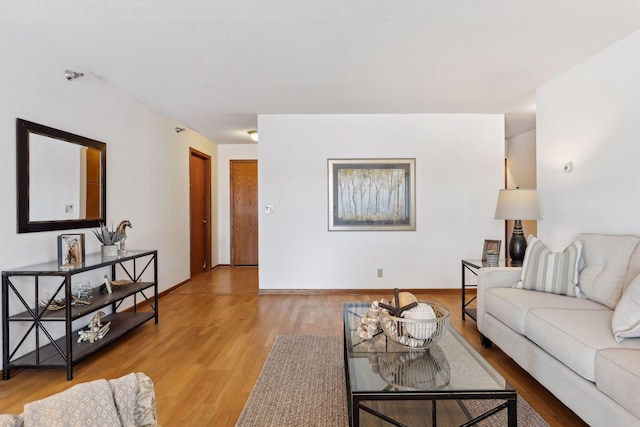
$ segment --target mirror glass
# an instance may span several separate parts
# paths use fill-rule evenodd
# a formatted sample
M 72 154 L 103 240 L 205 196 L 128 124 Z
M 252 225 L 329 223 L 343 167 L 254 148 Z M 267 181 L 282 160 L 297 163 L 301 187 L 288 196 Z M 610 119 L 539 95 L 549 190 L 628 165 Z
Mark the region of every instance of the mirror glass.
M 18 232 L 28 232 L 93 227 L 106 220 L 106 144 L 101 142 L 23 120 L 17 119 L 18 181 Z

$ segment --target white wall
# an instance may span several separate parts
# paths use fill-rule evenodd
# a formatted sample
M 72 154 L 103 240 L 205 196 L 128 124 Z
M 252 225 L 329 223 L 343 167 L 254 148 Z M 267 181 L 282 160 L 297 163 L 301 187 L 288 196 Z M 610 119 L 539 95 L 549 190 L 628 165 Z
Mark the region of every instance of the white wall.
M 0 31 L 0 55 L 6 59 L 0 69 L 0 153 L 0 195 L 3 202 L 0 206 L 0 270 L 4 270 L 57 259 L 56 236 L 64 232 L 16 233 L 16 117 L 24 119 L 107 143 L 107 220 L 110 225 L 129 218 L 134 228 L 128 230 L 127 249 L 157 249 L 159 254 L 159 288 L 165 290 L 189 278 L 189 146 L 211 155 L 214 168 L 217 163 L 217 146 L 207 139 L 189 130 L 178 134 L 174 130 L 177 123 L 124 95 L 89 73 L 82 78 L 69 82 L 64 77 L 64 68 L 77 68 L 32 47 L 26 43 Z M 86 233 L 86 253 L 98 252 L 99 244 L 89 229 L 64 231 Z M 87 277 L 95 287 L 101 282 L 99 277 Z M 217 188 L 217 171 L 213 170 L 212 188 Z M 217 211 L 214 200 L 212 210 Z
M 552 247 L 559 249 L 568 245 L 579 232 L 625 233 L 640 234 L 640 169 L 637 164 L 640 157 L 640 127 L 638 119 L 640 110 L 640 30 L 632 34 L 539 88 L 537 92 L 537 142 L 538 188 L 543 219 L 538 222 L 539 236 Z M 570 161 L 574 163 L 573 173 L 563 173 L 563 166 Z
M 257 159 L 257 144 L 253 143 L 247 144 L 221 144 L 218 148 L 218 210 L 218 240 L 217 244 L 218 256 L 218 264 L 223 265 L 230 265 L 231 252 L 230 241 L 231 237 L 230 210 L 230 160 L 252 160 Z M 259 172 L 260 174 L 260 165 L 258 165 Z
M 506 155 L 508 168 L 507 173 L 507 188 L 536 188 L 536 130 L 532 129 L 512 137 L 506 140 Z
M 502 115 L 261 115 L 259 119 L 260 142 L 258 146 L 260 202 L 259 244 L 260 254 L 260 289 L 288 289 L 455 288 L 460 286 L 460 258 L 480 258 L 484 239 L 503 239 L 503 222 L 493 219 L 498 192 L 503 186 L 504 140 L 504 119 Z M 403 158 L 416 158 L 416 185 L 417 232 L 328 232 L 327 158 Z M 263 207 L 268 204 L 274 205 L 274 214 L 264 214 Z M 376 278 L 377 268 L 384 268 L 384 278 Z
M 536 129 L 531 129 L 507 139 L 506 144 L 507 174 L 507 188 L 511 189 L 516 188 L 537 188 L 536 161 Z M 523 220 L 522 225 L 525 238 L 530 234 L 537 235 L 537 221 L 533 220 Z M 507 234 L 506 243 L 510 241 L 515 221 L 509 220 L 507 223 Z

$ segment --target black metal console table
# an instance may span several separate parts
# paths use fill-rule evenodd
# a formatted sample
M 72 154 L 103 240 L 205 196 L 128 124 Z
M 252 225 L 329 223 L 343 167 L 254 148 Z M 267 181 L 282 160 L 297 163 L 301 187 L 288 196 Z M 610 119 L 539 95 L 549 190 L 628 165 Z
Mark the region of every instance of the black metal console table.
M 73 378 L 73 366 L 108 344 L 151 319 L 158 323 L 158 289 L 157 250 L 132 250 L 118 257 L 103 257 L 99 254 L 88 255 L 85 262 L 75 268 L 67 270 L 60 269 L 57 262 L 44 263 L 2 272 L 3 379 L 8 381 L 11 369 L 30 368 L 66 368 L 68 381 Z M 111 294 L 99 292 L 99 287 L 93 288 L 93 302 L 89 305 L 65 305 L 64 309 L 50 310 L 55 298 L 72 301 L 72 279 L 74 275 L 110 266 L 111 280 L 115 280 L 118 273 L 131 283 L 121 286 L 114 286 Z M 111 327 L 105 338 L 92 342 L 77 342 L 78 332 L 73 330 L 72 321 L 110 306 L 112 312 L 103 318 L 103 322 L 111 321 Z M 50 330 L 55 323 L 65 325 L 65 334 L 56 340 Z M 47 295 L 40 280 L 46 277 L 52 277 L 54 290 Z M 133 309 L 117 311 L 127 297 L 133 297 Z M 153 281 L 142 281 L 142 277 L 151 265 L 153 272 Z M 140 296 L 140 302 L 147 302 L 146 309 L 136 307 Z M 29 352 L 30 345 L 35 339 L 35 349 Z M 24 325 L 19 329 L 18 324 Z

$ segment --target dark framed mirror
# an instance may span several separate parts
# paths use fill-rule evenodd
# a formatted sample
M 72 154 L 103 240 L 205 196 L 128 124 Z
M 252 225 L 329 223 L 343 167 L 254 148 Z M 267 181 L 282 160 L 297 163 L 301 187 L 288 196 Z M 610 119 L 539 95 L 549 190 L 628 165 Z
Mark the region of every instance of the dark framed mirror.
M 16 122 L 17 162 L 17 229 L 18 233 L 97 227 L 100 222 L 106 223 L 106 144 L 98 141 L 18 118 Z

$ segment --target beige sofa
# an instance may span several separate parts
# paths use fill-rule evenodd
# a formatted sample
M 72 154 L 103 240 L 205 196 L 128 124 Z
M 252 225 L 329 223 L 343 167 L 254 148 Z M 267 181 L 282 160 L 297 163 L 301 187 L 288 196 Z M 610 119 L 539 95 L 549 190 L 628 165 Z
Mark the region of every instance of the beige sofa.
M 482 268 L 478 277 L 478 311 L 477 326 L 486 344 L 494 343 L 586 422 L 593 426 L 623 426 L 640 425 L 640 302 L 640 238 L 636 236 L 581 234 L 564 252 L 553 254 L 548 251 L 531 262 L 529 248 L 522 268 Z M 559 274 L 558 265 L 570 265 Z M 535 248 L 540 248 L 541 242 L 537 241 Z M 577 264 L 572 264 L 577 253 Z M 544 261 L 553 258 L 553 263 Z
M 142 373 L 132 373 L 123 377 L 112 380 L 100 380 L 79 384 L 65 391 L 38 401 L 25 404 L 23 413 L 18 415 L 0 415 L 0 427 L 36 427 L 47 426 L 84 427 L 88 425 L 99 427 L 111 427 L 115 426 L 132 427 L 157 427 L 157 415 L 153 383 L 149 377 Z

